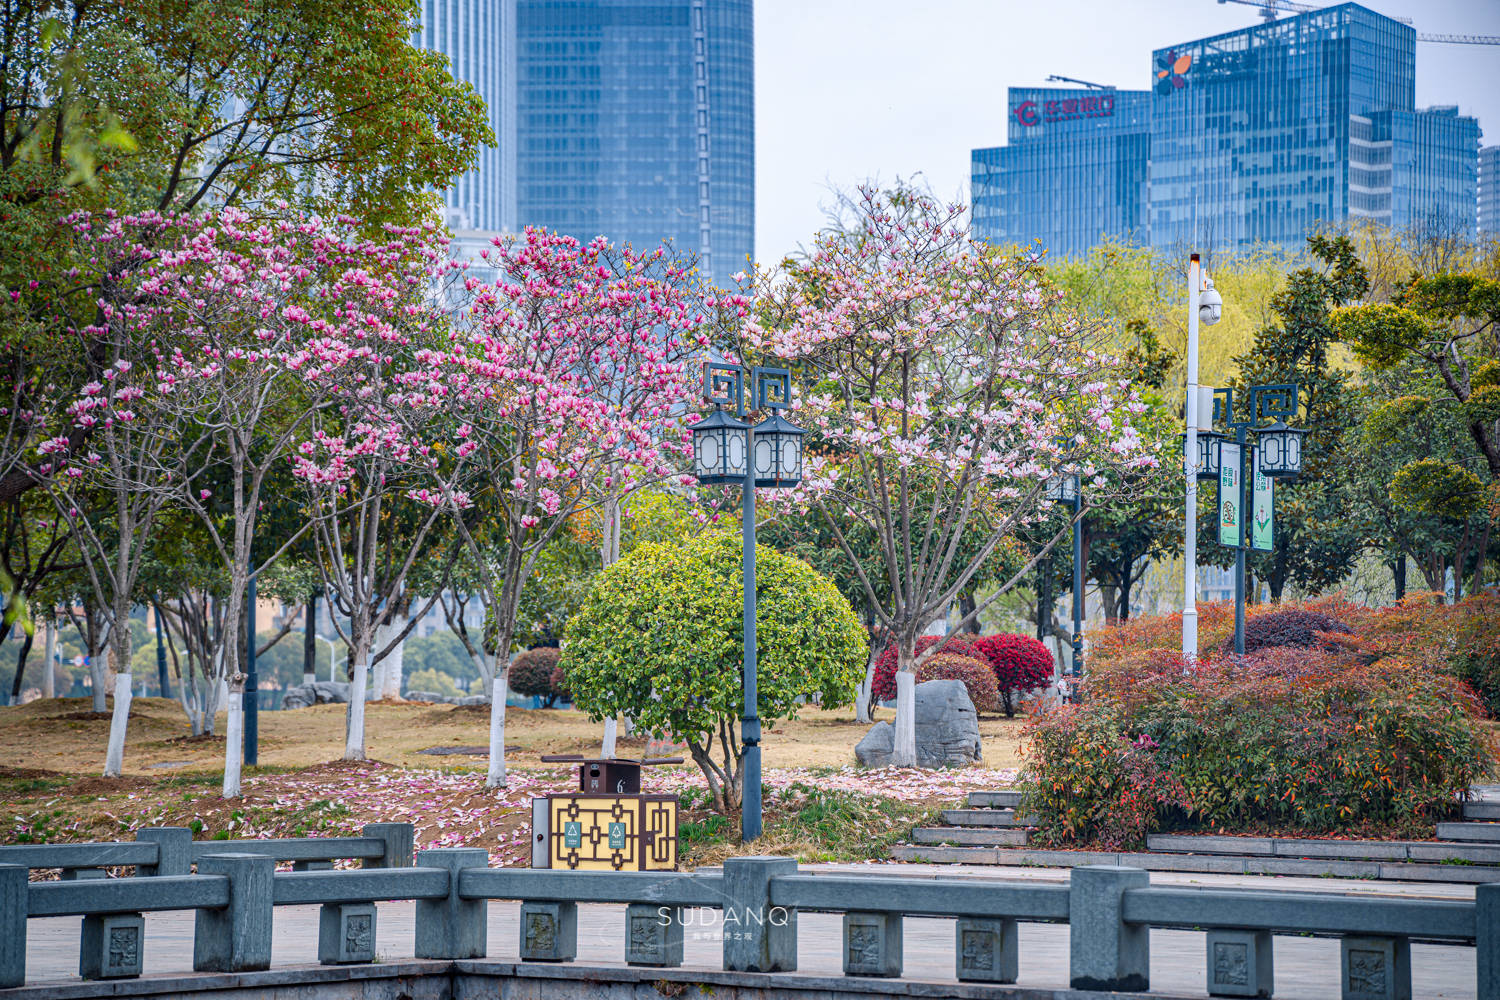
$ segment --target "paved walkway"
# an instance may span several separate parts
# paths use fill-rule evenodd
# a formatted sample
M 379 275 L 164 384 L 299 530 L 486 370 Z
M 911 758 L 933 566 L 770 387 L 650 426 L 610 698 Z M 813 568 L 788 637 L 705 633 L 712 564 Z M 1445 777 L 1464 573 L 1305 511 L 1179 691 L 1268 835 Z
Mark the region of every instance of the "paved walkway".
M 1338 995 L 1339 943 L 1335 939 L 1275 938 L 1276 997 L 1286 1000 L 1324 1000 Z M 1152 884 L 1232 886 L 1452 899 L 1473 897 L 1472 886 L 1317 879 L 1153 873 Z M 1153 930 L 1151 980 L 1155 992 L 1205 995 L 1205 943 L 1201 932 Z M 1413 945 L 1413 998 L 1473 998 L 1477 989 L 1472 947 Z M 30 920 L 28 938 L 28 984 L 76 980 L 80 918 L 46 918 Z M 1063 925 L 1021 924 L 1019 984 L 1040 987 L 1067 987 L 1069 929 Z M 954 977 L 952 919 L 907 918 L 903 935 L 906 978 L 953 981 Z M 144 962 L 146 975 L 180 972 L 191 969 L 193 913 L 148 914 Z M 579 962 L 595 964 L 623 964 L 623 906 L 582 905 L 579 914 Z M 999 879 L 1066 881 L 1066 870 L 881 864 L 804 866 L 814 871 Z M 317 906 L 277 907 L 272 958 L 277 967 L 316 963 Z M 812 974 L 839 975 L 841 920 L 837 914 L 806 914 L 799 917 L 799 970 Z M 386 961 L 412 956 L 414 903 L 380 903 L 377 931 L 378 956 Z M 694 910 L 686 916 L 686 967 L 722 968 L 718 910 Z M 518 960 L 518 903 L 492 902 L 489 909 L 488 958 Z

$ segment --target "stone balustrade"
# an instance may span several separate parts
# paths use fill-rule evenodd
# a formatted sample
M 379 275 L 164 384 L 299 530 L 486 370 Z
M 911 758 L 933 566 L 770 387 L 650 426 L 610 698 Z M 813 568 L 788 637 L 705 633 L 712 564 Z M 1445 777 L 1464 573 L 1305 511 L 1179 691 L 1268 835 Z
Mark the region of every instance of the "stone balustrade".
M 311 848 L 280 841 L 269 852 L 247 853 L 213 841 L 195 854 L 197 874 L 181 873 L 163 860 L 122 852 L 151 877 L 27 883 L 28 866 L 0 861 L 0 987 L 23 983 L 27 917 L 82 915 L 80 975 L 95 979 L 138 976 L 144 941 L 143 911 L 195 910 L 194 970 L 245 973 L 268 968 L 275 905 L 320 903 L 319 958 L 326 965 L 373 962 L 377 901 L 417 900 L 414 953 L 418 959 L 467 960 L 485 958 L 488 902 L 494 898 L 521 902 L 519 951 L 524 962 L 567 963 L 577 956 L 578 904 L 625 903 L 625 959 L 633 966 L 668 968 L 683 964 L 684 910 L 707 907 L 721 913 L 724 971 L 772 975 L 797 971 L 797 913 L 826 912 L 843 914 L 843 966 L 847 976 L 898 977 L 902 974 L 902 922 L 907 916 L 955 917 L 953 949 L 955 978 L 975 984 L 1015 982 L 1020 921 L 1068 924 L 1070 984 L 1078 990 L 1149 991 L 1151 928 L 1205 930 L 1208 987 L 1213 996 L 1274 996 L 1274 935 L 1317 934 L 1341 938 L 1343 1000 L 1397 1000 L 1411 995 L 1410 941 L 1473 943 L 1480 1000 L 1500 1000 L 1500 883 L 1477 886 L 1474 901 L 1352 897 L 1331 893 L 1153 886 L 1144 870 L 1103 866 L 1074 868 L 1066 885 L 923 878 L 799 874 L 793 860 L 767 857 L 730 858 L 719 873 L 609 873 L 490 868 L 485 850 L 460 848 L 421 851 L 413 868 L 275 872 L 276 859 L 305 859 Z M 81 854 L 39 854 L 27 847 L 30 862 L 87 859 Z M 364 849 L 352 842 L 378 837 L 342 838 L 339 850 Z M 136 845 L 89 845 L 103 853 Z

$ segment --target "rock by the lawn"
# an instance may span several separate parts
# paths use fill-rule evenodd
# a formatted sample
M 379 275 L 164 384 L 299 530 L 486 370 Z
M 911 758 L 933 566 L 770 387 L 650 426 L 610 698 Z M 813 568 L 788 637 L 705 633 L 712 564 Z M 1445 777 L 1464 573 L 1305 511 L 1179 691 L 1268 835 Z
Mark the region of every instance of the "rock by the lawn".
M 338 703 L 348 703 L 350 684 L 344 682 L 326 681 L 318 681 L 311 684 L 298 685 L 288 688 L 283 697 L 282 708 L 287 709 L 304 708 L 315 704 Z
M 860 765 L 867 767 L 882 767 L 889 764 L 893 750 L 894 728 L 889 722 L 879 720 L 855 746 L 855 755 Z
M 969 765 L 983 759 L 976 711 L 962 682 L 955 680 L 932 680 L 915 686 L 915 727 L 917 766 L 927 768 Z M 856 758 L 863 767 L 881 767 L 890 765 L 894 742 L 894 730 L 890 723 L 882 721 L 875 724 L 855 748 Z

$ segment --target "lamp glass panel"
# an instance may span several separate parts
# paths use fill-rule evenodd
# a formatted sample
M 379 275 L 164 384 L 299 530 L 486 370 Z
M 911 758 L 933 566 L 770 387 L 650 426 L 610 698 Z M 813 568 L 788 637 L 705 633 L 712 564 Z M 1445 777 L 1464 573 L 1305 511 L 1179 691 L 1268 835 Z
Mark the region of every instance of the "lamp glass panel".
M 1286 443 L 1286 471 L 1294 473 L 1300 472 L 1301 459 L 1300 446 L 1301 434 L 1290 434 Z
M 775 435 L 764 434 L 756 436 L 754 443 L 754 472 L 757 477 L 763 477 L 772 475 L 775 467 Z
M 699 476 L 717 474 L 720 470 L 723 450 L 719 432 L 699 432 L 696 436 L 696 463 Z
M 725 451 L 726 457 L 724 472 L 728 475 L 744 475 L 746 468 L 746 440 L 744 431 L 732 433 L 726 430 L 725 434 L 727 438 Z
M 787 481 L 799 481 L 801 472 L 801 456 L 800 439 L 795 435 L 788 435 L 781 448 L 780 478 Z

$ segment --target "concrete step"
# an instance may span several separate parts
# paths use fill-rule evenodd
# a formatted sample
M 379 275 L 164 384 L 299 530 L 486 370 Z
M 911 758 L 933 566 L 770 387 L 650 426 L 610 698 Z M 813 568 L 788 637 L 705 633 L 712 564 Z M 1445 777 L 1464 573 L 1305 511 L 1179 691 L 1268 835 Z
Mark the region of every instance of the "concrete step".
M 989 828 L 994 827 L 1023 827 L 1031 825 L 1031 817 L 1016 817 L 1014 809 L 954 809 L 942 811 L 941 816 L 943 823 L 951 826 Z
M 1491 800 L 1467 801 L 1463 807 L 1463 816 L 1465 820 L 1492 821 L 1500 820 L 1500 801 Z
M 1029 832 L 1019 828 L 926 827 L 914 829 L 912 837 L 913 841 L 918 844 L 973 846 L 1026 846 Z
M 1437 824 L 1437 836 L 1440 840 L 1451 841 L 1500 844 L 1500 822 L 1449 822 Z
M 969 808 L 1013 808 L 1019 805 L 1021 792 L 1017 790 L 998 790 L 994 791 L 980 791 L 970 792 L 967 798 L 967 804 Z
M 1500 881 L 1500 867 L 1482 865 L 1282 858 L 1276 857 L 1220 856 L 1167 853 L 1126 853 L 1083 851 L 1066 851 L 1025 848 L 914 845 L 895 848 L 892 853 L 893 860 L 913 862 L 1069 868 L 1084 865 L 1103 865 L 1135 867 L 1147 870 L 1231 874 L 1257 874 L 1479 884 Z
M 1383 841 L 1327 840 L 1168 834 L 1147 836 L 1147 847 L 1152 852 L 1343 860 L 1368 860 L 1460 864 L 1500 865 L 1500 845 L 1429 841 Z

